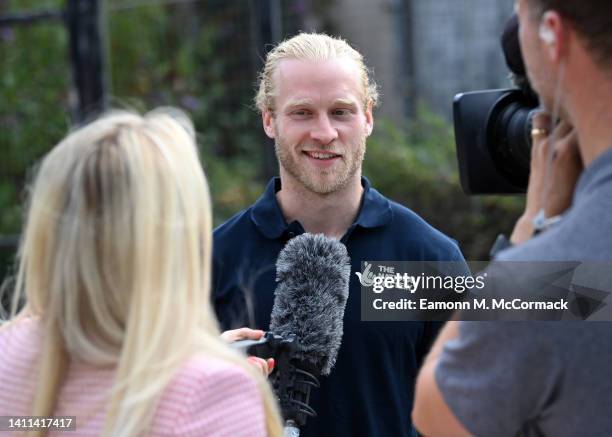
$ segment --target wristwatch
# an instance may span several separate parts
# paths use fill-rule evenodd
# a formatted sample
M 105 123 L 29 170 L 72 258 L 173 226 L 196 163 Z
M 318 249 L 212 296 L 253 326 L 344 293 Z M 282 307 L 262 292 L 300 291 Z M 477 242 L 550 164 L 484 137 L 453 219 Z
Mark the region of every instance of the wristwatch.
M 546 217 L 544 209 L 540 209 L 540 210 L 533 220 L 534 235 L 537 235 L 542 232 L 548 229 L 556 224 L 562 219 L 563 215 L 557 215 L 548 218 Z

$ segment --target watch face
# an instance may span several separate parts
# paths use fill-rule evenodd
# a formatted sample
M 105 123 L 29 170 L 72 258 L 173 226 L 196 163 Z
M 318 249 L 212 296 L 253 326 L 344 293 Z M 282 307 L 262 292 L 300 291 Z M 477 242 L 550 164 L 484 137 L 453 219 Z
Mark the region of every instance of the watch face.
M 533 220 L 534 233 L 537 234 L 551 227 L 557 223 L 562 219 L 562 215 L 558 215 L 548 218 L 545 215 L 544 209 L 541 209 L 538 213 Z

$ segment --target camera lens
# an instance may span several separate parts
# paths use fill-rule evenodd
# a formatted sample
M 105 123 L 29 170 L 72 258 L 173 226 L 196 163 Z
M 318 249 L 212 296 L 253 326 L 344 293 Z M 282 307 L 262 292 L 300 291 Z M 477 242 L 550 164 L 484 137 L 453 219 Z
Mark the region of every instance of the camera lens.
M 499 172 L 503 174 L 512 184 L 519 186 L 526 186 L 529 174 L 531 149 L 531 128 L 534 111 L 533 102 L 527 102 L 520 91 L 507 94 L 500 98 L 492 108 L 488 120 L 487 143 L 490 149 L 490 153 Z

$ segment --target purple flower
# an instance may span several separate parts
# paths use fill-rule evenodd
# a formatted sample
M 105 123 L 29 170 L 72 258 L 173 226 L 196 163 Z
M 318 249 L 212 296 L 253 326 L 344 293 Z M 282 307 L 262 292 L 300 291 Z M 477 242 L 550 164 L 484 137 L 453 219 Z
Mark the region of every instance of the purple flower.
M 201 103 L 199 99 L 194 96 L 186 95 L 188 96 L 183 96 L 180 100 L 182 106 L 191 111 L 195 111 L 201 107 Z

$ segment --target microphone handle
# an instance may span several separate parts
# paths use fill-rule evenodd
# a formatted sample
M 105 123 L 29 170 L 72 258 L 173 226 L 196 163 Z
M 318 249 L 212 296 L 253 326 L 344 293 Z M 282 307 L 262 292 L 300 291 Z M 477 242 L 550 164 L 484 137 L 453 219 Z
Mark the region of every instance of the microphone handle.
M 300 430 L 296 424 L 293 420 L 287 420 L 285 424 L 284 431 L 284 437 L 299 437 L 300 435 Z
M 260 345 L 264 344 L 268 342 L 268 338 L 264 336 L 261 339 L 257 340 L 251 340 L 249 339 L 245 340 L 241 340 L 230 343 L 229 346 L 234 349 L 242 350 L 246 352 L 248 348 L 254 345 Z

